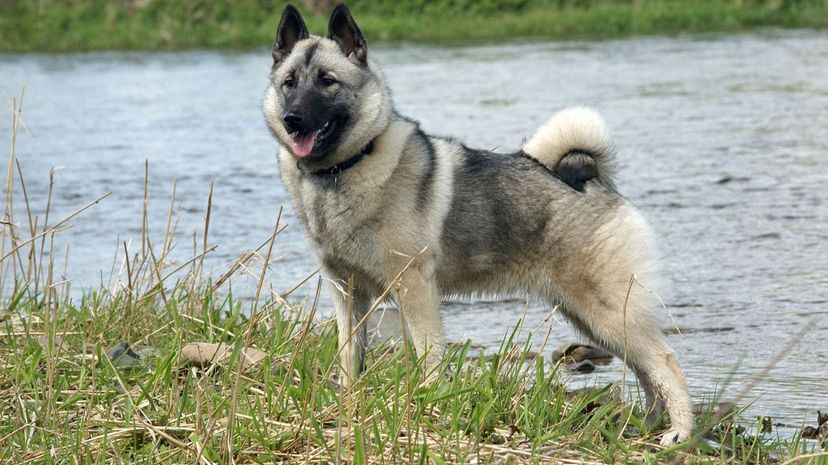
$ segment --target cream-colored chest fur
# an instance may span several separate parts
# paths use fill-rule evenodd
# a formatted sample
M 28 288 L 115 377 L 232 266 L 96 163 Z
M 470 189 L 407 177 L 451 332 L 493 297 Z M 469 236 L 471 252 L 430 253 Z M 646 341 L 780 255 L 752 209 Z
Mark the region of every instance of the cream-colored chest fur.
M 432 203 L 421 212 L 415 212 L 419 166 L 415 157 L 405 152 L 405 140 L 412 129 L 409 122 L 394 122 L 375 142 L 375 150 L 343 175 L 321 177 L 301 170 L 292 156 L 283 150 L 280 154 L 282 175 L 299 217 L 316 253 L 321 260 L 333 259 L 370 272 L 379 279 L 386 279 L 398 272 L 402 263 L 426 250 L 433 254 L 437 252 L 442 221 L 446 208 L 438 208 Z M 449 174 L 447 170 L 438 170 L 438 185 L 447 185 Z M 440 207 L 446 206 L 447 195 L 441 194 Z

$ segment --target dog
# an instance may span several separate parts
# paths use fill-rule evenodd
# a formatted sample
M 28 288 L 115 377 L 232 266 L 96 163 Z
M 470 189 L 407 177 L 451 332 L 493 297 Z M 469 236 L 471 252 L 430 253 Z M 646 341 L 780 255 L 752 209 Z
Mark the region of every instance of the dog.
M 352 383 L 361 370 L 366 341 L 364 317 L 376 298 L 389 295 L 399 307 L 415 349 L 429 371 L 438 366 L 445 346 L 440 309 L 441 296 L 530 295 L 556 306 L 580 332 L 625 361 L 637 377 L 644 393 L 651 422 L 667 410 L 671 425 L 660 441 L 666 445 L 686 440 L 693 430 L 692 408 L 684 377 L 674 352 L 664 343 L 655 313 L 657 299 L 650 290 L 657 276 L 652 233 L 642 215 L 616 191 L 613 181 L 613 145 L 603 119 L 591 109 L 576 107 L 557 112 L 516 153 L 504 154 L 469 148 L 456 140 L 425 134 L 417 122 L 396 113 L 385 79 L 368 56 L 367 41 L 345 5 L 337 5 L 331 14 L 326 38 L 310 35 L 298 10 L 289 4 L 283 12 L 272 51 L 273 63 L 262 107 L 267 125 L 282 148 L 278 156 L 281 175 L 310 245 L 330 281 L 338 328 L 343 384 Z

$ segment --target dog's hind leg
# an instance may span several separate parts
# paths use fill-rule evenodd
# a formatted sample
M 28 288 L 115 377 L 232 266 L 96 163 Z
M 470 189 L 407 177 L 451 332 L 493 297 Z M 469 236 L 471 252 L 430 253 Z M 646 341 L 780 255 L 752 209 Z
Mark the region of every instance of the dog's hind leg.
M 663 341 L 660 329 L 652 315 L 651 296 L 641 289 L 632 289 L 627 298 L 625 286 L 617 286 L 614 292 L 608 292 L 599 285 L 592 287 L 592 293 L 578 297 L 570 294 L 566 299 L 565 313 L 578 328 L 595 342 L 624 360 L 638 377 L 647 400 L 648 420 L 653 421 L 661 414 L 662 402 L 669 415 L 671 427 L 662 437 L 661 443 L 667 445 L 686 440 L 692 432 L 693 424 L 692 408 L 685 380 L 673 351 Z
M 556 264 L 553 275 L 557 277 L 555 286 L 563 300 L 564 312 L 578 328 L 597 343 L 623 360 L 638 377 L 648 402 L 649 421 L 657 418 L 665 407 L 672 425 L 662 438 L 662 445 L 686 440 L 692 432 L 693 424 L 692 408 L 685 380 L 674 352 L 664 342 L 660 326 L 654 313 L 658 303 L 656 297 L 637 280 L 649 286 L 655 284 L 655 265 L 650 254 L 652 247 L 649 229 L 640 214 L 630 207 L 622 206 L 579 245 L 580 253 L 575 255 L 563 266 Z
M 659 416 L 662 405 L 667 409 L 672 427 L 662 435 L 661 445 L 670 445 L 687 440 L 692 433 L 693 421 L 692 405 L 688 394 L 685 380 L 674 352 L 662 342 L 657 346 L 657 350 L 640 355 L 633 361 L 628 359 L 629 366 L 635 364 L 635 369 L 644 383 L 654 387 L 656 397 L 648 406 L 648 418 L 651 422 Z
M 635 370 L 635 374 L 638 380 L 640 386 L 645 396 L 646 414 L 647 414 L 646 423 L 648 427 L 653 427 L 660 418 L 664 411 L 664 399 L 660 398 L 657 390 L 655 386 L 651 384 L 649 377 L 645 373 L 640 370 Z

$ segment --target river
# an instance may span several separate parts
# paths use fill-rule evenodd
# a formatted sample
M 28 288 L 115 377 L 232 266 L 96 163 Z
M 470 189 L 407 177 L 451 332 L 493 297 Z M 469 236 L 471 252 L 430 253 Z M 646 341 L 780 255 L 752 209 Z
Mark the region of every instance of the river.
M 742 35 L 712 35 L 596 41 L 531 42 L 452 47 L 409 45 L 372 47 L 370 53 L 387 75 L 400 113 L 420 120 L 427 131 L 457 137 L 472 146 L 511 151 L 555 110 L 577 103 L 594 107 L 606 117 L 617 143 L 620 191 L 646 214 L 658 237 L 666 281 L 664 323 L 686 331 L 666 336 L 679 355 L 696 402 L 718 393 L 727 398 L 755 381 L 746 418 L 762 414 L 789 425 L 813 424 L 817 409 L 828 410 L 828 119 L 828 33 L 772 30 Z M 63 217 L 108 190 L 113 194 L 72 221 L 57 243 L 61 262 L 68 245 L 68 276 L 76 292 L 107 282 L 114 255 L 126 239 L 140 237 L 145 158 L 149 160 L 149 230 L 152 238 L 161 241 L 172 181 L 177 180 L 178 243 L 173 257 L 182 260 L 192 253 L 192 231 L 202 231 L 209 184 L 215 182 L 209 242 L 219 247 L 206 258 L 207 267 L 219 275 L 243 252 L 268 238 L 280 205 L 287 228 L 278 238 L 269 280 L 276 289 L 286 289 L 316 268 L 281 183 L 275 157 L 277 147 L 262 122 L 260 104 L 270 65 L 269 50 L 253 52 L 194 51 L 163 53 L 112 52 L 59 55 L 0 55 L 0 89 L 9 99 L 25 86 L 23 118 L 28 132 L 19 132 L 17 150 L 35 215 L 44 213 L 50 167 L 56 167 L 52 218 Z M 525 311 L 527 329 L 549 317 L 549 309 L 531 303 L 474 301 L 447 303 L 443 312 L 449 338 L 495 347 Z M 588 375 L 572 375 L 571 385 L 588 385 L 622 379 L 621 363 L 617 361 Z M 561 317 L 553 317 L 550 349 L 577 336 Z M 806 333 L 767 376 L 759 376 L 785 344 L 807 324 Z M 0 144 L 9 146 L 11 111 L 2 111 Z M 330 311 L 329 300 L 322 300 L 323 313 Z

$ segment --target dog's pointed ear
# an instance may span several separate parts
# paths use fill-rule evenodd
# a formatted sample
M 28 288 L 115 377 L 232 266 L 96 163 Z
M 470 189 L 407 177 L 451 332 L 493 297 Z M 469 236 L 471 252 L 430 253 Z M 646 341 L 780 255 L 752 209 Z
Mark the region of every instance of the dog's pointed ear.
M 299 41 L 309 37 L 308 31 L 299 11 L 292 4 L 288 4 L 285 8 L 282 15 L 272 50 L 272 54 L 275 66 L 289 55 L 295 44 Z
M 365 64 L 367 59 L 367 44 L 361 31 L 352 17 L 347 7 L 343 4 L 339 4 L 334 8 L 329 21 L 328 34 L 328 38 L 334 40 L 340 47 L 345 55 L 349 57 L 353 55 L 360 63 Z

